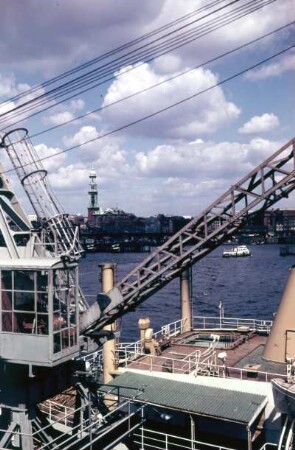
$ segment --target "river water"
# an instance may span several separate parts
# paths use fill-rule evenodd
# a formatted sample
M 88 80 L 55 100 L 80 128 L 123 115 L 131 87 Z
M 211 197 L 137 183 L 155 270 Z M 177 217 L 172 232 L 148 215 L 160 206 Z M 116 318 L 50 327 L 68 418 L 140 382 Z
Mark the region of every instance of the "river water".
M 247 317 L 263 319 L 272 319 L 274 313 L 277 309 L 287 278 L 289 269 L 295 262 L 295 256 L 280 257 L 280 245 L 249 245 L 253 256 L 242 258 L 222 258 L 222 253 L 225 247 L 219 247 L 193 266 L 192 290 L 193 310 L 193 315 L 219 315 L 219 302 L 223 303 L 226 316 L 239 317 Z M 158 331 L 162 325 L 180 319 L 179 290 L 179 279 L 176 278 L 153 296 L 138 307 L 136 311 L 125 315 L 121 321 L 121 340 L 130 342 L 139 339 L 138 322 L 139 317 L 150 317 L 154 331 Z M 121 253 L 117 254 L 101 253 L 89 253 L 80 261 L 80 284 L 89 303 L 93 302 L 96 296 L 101 290 L 99 265 L 105 263 L 113 263 L 117 265 L 117 282 L 146 258 L 149 254 L 141 253 Z

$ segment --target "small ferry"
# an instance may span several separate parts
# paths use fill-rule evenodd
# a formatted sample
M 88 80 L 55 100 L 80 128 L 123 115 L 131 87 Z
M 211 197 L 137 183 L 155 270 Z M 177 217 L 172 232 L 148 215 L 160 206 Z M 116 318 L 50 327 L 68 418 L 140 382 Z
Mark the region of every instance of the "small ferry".
M 251 256 L 251 252 L 250 251 L 246 245 L 240 245 L 229 250 L 225 250 L 223 253 L 223 257 L 240 257 Z

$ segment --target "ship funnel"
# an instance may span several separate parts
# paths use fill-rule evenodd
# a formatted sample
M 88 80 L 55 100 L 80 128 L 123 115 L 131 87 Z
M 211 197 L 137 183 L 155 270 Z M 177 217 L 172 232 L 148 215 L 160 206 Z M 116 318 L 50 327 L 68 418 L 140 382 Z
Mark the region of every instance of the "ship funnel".
M 282 363 L 295 359 L 295 266 L 291 267 L 287 281 L 273 325 L 264 350 L 263 358 L 270 361 Z

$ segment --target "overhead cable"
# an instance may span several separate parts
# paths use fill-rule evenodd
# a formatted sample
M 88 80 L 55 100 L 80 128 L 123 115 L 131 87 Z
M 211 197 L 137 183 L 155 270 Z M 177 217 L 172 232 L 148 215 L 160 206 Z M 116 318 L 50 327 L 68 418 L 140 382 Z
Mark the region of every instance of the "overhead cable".
M 54 130 L 66 125 L 73 123 L 78 120 L 80 120 L 95 113 L 99 112 L 142 94 L 162 85 L 196 70 L 200 68 L 208 65 L 245 48 L 266 38 L 288 28 L 289 27 L 295 24 L 295 22 L 291 22 L 287 24 L 274 30 L 237 47 L 202 63 L 194 67 L 178 73 L 159 82 L 140 90 L 120 99 L 90 111 L 68 120 L 58 124 L 36 133 L 30 135 L 30 139 Z
M 62 150 L 52 155 L 49 155 L 38 159 L 36 162 L 47 160 L 53 158 L 57 156 L 77 149 L 82 147 L 87 144 L 100 140 L 106 137 L 114 134 L 129 128 L 135 125 L 144 121 L 152 118 L 169 110 L 203 94 L 236 78 L 252 70 L 289 51 L 294 48 L 295 48 L 295 44 L 293 44 L 262 60 L 257 63 L 246 68 L 216 83 L 198 92 L 180 100 L 161 109 L 128 123 L 121 126 L 115 129 L 76 145 Z M 13 171 L 18 168 L 14 168 L 8 170 L 2 173 L 8 173 Z
M 226 0 L 215 0 L 209 4 L 195 10 L 150 32 L 136 38 L 99 56 L 79 65 L 74 68 L 67 71 L 44 82 L 5 100 L 4 102 L 0 103 L 0 105 L 14 101 L 19 99 L 52 84 L 65 78 L 73 74 L 83 70 L 109 57 L 114 55 L 119 52 L 136 44 L 143 41 L 148 38 L 153 36 L 185 20 L 192 17 L 198 13 L 225 1 Z
M 116 66 L 111 65 L 108 72 L 106 67 L 112 63 L 110 63 L 98 69 L 105 69 L 98 73 L 91 73 L 85 75 L 80 79 L 75 79 L 71 85 L 67 84 L 62 86 L 63 89 L 51 93 L 51 98 L 48 92 L 48 97 L 39 98 L 38 104 L 38 98 L 31 100 L 27 106 L 20 105 L 6 113 L 7 117 L 3 116 L 0 123 L 13 120 L 12 119 L 21 115 L 21 119 L 9 124 L 13 126 L 21 121 L 36 115 L 90 90 L 115 78 L 113 72 L 121 67 L 122 61 L 118 61 Z M 163 47 L 163 43 L 151 49 L 149 53 L 135 55 L 135 59 L 130 60 L 125 58 L 124 62 L 128 64 L 136 64 L 138 58 L 145 62 L 149 62 L 156 58 L 205 35 L 263 7 L 278 0 L 265 0 L 263 4 L 260 0 L 253 0 L 246 5 L 212 20 L 208 28 L 208 23 L 199 26 L 194 32 L 190 31 L 182 40 L 174 38 L 165 44 L 166 48 Z M 55 101 L 59 98 L 74 91 L 83 88 L 78 92 L 72 94 L 58 102 Z M 29 115 L 24 115 L 27 113 L 46 104 L 49 105 Z M 100 80 L 104 80 L 92 85 L 93 82 Z M 134 66 L 126 70 L 134 70 Z M 84 87 L 90 84 L 92 84 L 90 87 Z M 102 78 L 111 76 L 105 79 Z

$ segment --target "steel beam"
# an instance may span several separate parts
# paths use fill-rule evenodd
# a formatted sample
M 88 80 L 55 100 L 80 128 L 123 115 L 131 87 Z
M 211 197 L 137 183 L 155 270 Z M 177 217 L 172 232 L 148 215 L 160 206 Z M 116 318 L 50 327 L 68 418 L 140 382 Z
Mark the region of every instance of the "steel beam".
M 134 308 L 202 258 L 222 243 L 246 223 L 248 218 L 268 208 L 284 197 L 288 197 L 295 187 L 295 137 L 277 151 L 230 188 L 199 215 L 194 218 L 184 227 L 134 269 L 116 285 L 123 295 L 123 302 L 101 316 L 98 320 L 95 328 L 99 328 Z

